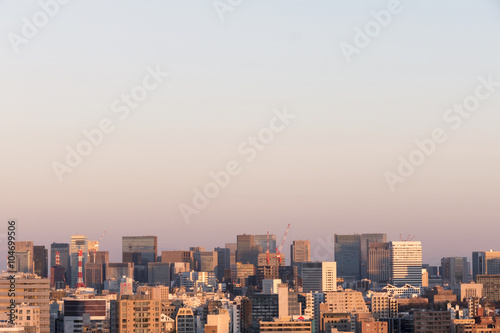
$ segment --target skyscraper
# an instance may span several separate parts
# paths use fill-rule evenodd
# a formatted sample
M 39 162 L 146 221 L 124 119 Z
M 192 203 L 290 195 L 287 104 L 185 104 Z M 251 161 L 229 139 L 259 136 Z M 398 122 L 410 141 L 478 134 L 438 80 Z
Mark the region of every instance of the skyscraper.
M 51 267 L 56 266 L 56 254 L 59 253 L 59 260 L 60 264 L 64 269 L 64 274 L 66 283 L 69 284 L 71 280 L 71 268 L 70 249 L 70 245 L 67 243 L 52 243 L 51 246 L 50 263 Z
M 217 254 L 217 260 L 216 277 L 218 281 L 222 281 L 223 280 L 225 271 L 228 270 L 230 271 L 231 267 L 231 252 L 229 248 L 219 248 L 219 247 L 214 249 L 214 250 Z
M 310 241 L 308 240 L 295 240 L 290 246 L 291 265 L 295 265 L 295 263 L 304 262 L 308 262 L 311 260 Z
M 88 260 L 88 240 L 87 236 L 83 235 L 72 235 L 71 238 L 70 254 L 71 256 L 71 282 L 70 286 L 75 288 L 78 278 L 78 261 L 79 263 L 78 254 L 81 249 L 83 254 L 82 263 L 82 272 L 85 273 L 85 265 Z
M 262 247 L 264 253 L 267 249 L 267 234 L 263 235 L 254 235 L 255 245 Z M 272 234 L 269 234 L 269 252 L 272 253 L 276 253 L 276 246 L 277 248 L 276 239 L 276 235 Z
M 44 247 L 46 246 L 35 246 L 33 247 L 34 273 L 37 275 L 43 278 L 47 278 L 48 276 L 48 250 Z
M 16 250 L 14 255 L 16 258 L 17 272 L 28 273 L 33 273 L 34 250 L 33 241 L 15 241 Z
M 237 250 L 236 254 L 237 256 L 236 261 L 241 263 L 246 264 L 251 262 L 251 255 L 252 247 L 255 246 L 255 240 L 254 235 L 249 235 L 243 234 L 245 235 L 237 235 Z
M 122 236 L 122 256 L 123 262 L 132 262 L 136 265 L 146 265 L 150 262 L 157 262 L 157 236 Z
M 422 246 L 420 241 L 394 241 L 390 243 L 391 245 L 391 261 L 392 267 L 391 272 L 393 284 L 399 286 L 407 284 L 417 287 L 422 285 Z
M 390 243 L 383 242 L 381 243 L 369 243 L 368 262 L 368 278 L 373 282 L 380 284 L 388 284 L 391 280 L 391 256 Z
M 387 242 L 387 235 L 384 233 L 375 233 L 371 234 L 361 234 L 360 245 L 360 249 L 361 257 L 360 261 L 361 269 L 361 279 L 368 278 L 368 260 L 369 248 L 371 243 L 382 243 Z
M 340 235 L 334 234 L 335 262 L 337 262 L 337 273 L 339 277 L 350 278 L 357 280 L 361 279 L 361 235 Z
M 473 252 L 472 257 L 472 271 L 474 280 L 476 279 L 476 275 L 480 274 L 483 275 L 500 274 L 500 251 L 495 251 L 491 250 L 489 251 L 479 251 Z
M 445 257 L 441 259 L 441 272 L 443 283 L 444 284 L 452 285 L 464 283 L 469 283 L 469 264 L 466 257 Z

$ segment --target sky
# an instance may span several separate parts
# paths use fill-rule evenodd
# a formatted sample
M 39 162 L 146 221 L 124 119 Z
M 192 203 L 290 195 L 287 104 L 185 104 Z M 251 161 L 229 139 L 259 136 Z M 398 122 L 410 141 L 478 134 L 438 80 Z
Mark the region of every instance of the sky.
M 391 241 L 410 235 L 422 242 L 424 261 L 436 265 L 443 256 L 471 256 L 471 251 L 498 249 L 500 170 L 500 43 L 500 4 L 495 0 L 465 1 L 458 0 L 438 1 L 355 1 L 230 0 L 218 1 L 67 1 L 56 6 L 51 0 L 27 1 L 0 0 L 0 150 L 2 158 L 0 177 L 0 213 L 5 229 L 0 231 L 2 252 L 6 249 L 7 220 L 17 219 L 17 240 L 33 240 L 37 246 L 69 241 L 72 234 L 84 234 L 95 240 L 106 229 L 100 249 L 110 251 L 111 261 L 121 261 L 121 237 L 125 235 L 158 235 L 159 250 L 186 249 L 191 246 L 217 247 L 236 240 L 236 234 L 273 232 L 280 240 L 288 223 L 292 224 L 284 247 L 287 257 L 291 240 L 309 239 L 316 259 L 333 260 L 333 234 L 385 232 Z M 447 139 L 435 142 L 425 156 L 414 141 L 428 142 L 436 129 Z M 73 168 L 66 161 L 68 148 L 75 150 L 80 143 L 86 153 Z M 102 127 L 109 131 L 88 147 L 84 133 Z M 211 175 L 229 169 L 228 185 L 215 187 Z M 465 102 L 472 111 L 458 121 L 451 108 Z M 417 163 L 412 172 L 399 165 L 412 156 Z M 135 91 L 141 98 L 126 104 L 123 98 Z M 210 196 L 193 203 L 208 185 Z M 266 138 L 253 147 L 251 137 Z M 280 131 L 269 128 L 279 123 Z

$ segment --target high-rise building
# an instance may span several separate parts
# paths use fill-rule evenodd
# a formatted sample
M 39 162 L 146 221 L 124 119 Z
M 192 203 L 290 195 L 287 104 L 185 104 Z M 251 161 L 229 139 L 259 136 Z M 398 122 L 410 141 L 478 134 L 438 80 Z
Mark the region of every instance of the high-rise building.
M 195 271 L 211 272 L 215 272 L 216 269 L 218 264 L 218 253 L 213 251 L 195 251 L 193 257 L 194 257 L 195 265 Z
M 102 332 L 106 325 L 107 313 L 107 301 L 104 299 L 66 299 L 63 301 L 64 315 L 64 332 L 83 332 L 82 327 L 87 319 L 95 325 L 96 331 Z
M 302 280 L 303 292 L 318 292 L 337 291 L 337 267 L 336 262 L 308 262 L 306 263 L 302 263 Z
M 441 273 L 443 284 L 454 285 L 456 284 L 467 283 L 469 282 L 469 264 L 466 257 L 445 257 L 441 259 Z
M 368 278 L 373 282 L 380 284 L 388 284 L 391 280 L 391 256 L 390 243 L 384 242 L 380 243 L 369 243 L 368 260 Z
M 88 240 L 87 236 L 83 235 L 72 235 L 71 238 L 71 245 L 70 249 L 71 261 L 71 287 L 75 287 L 77 283 L 78 277 L 79 258 L 78 254 L 81 249 L 83 254 L 82 265 L 82 272 L 85 273 L 85 266 L 88 261 Z
M 218 281 L 223 281 L 225 271 L 231 269 L 231 252 L 229 248 L 222 248 L 218 247 L 213 250 L 217 253 L 217 260 L 216 277 Z
M 148 284 L 170 286 L 170 263 L 157 262 L 155 263 L 148 263 Z
M 391 261 L 392 267 L 391 272 L 392 280 L 392 284 L 399 286 L 407 284 L 414 286 L 422 286 L 422 246 L 420 241 L 393 241 L 391 244 Z
M 157 236 L 122 236 L 122 256 L 123 262 L 132 262 L 135 266 L 139 265 L 143 265 L 147 266 L 148 262 L 157 262 Z
M 237 243 L 226 243 L 224 247 L 230 250 L 230 265 L 235 265 L 236 263 L 236 257 L 237 247 Z
M 35 306 L 40 308 L 40 325 L 39 332 L 44 333 L 50 333 L 50 312 L 49 314 L 50 289 L 49 280 L 37 276 L 32 274 L 15 274 L 15 292 L 13 296 L 8 297 L 9 291 L 11 288 L 11 275 L 7 273 L 0 274 L 0 295 L 4 295 L 0 299 L 0 312 L 7 312 L 10 304 L 10 300 L 13 298 L 16 304 L 25 303 L 30 306 Z
M 189 263 L 190 267 L 194 269 L 194 252 L 192 251 L 162 251 L 161 254 L 161 261 L 164 262 L 174 263 L 175 262 L 180 262 Z
M 124 276 L 128 278 L 133 278 L 134 272 L 134 264 L 132 263 L 109 263 L 105 264 L 105 280 L 113 280 L 120 281 L 120 279 Z
M 297 263 L 307 262 L 311 261 L 311 257 L 310 242 L 309 240 L 295 240 L 290 246 L 290 251 L 291 265 L 295 265 Z
M 252 263 L 252 249 L 255 245 L 255 236 L 253 235 L 249 235 L 243 234 L 245 235 L 237 235 L 237 253 L 236 251 L 237 259 L 236 257 L 237 262 L 240 262 L 244 264 Z
M 488 251 L 477 251 L 472 253 L 472 268 L 473 278 L 476 279 L 476 275 L 481 274 L 481 275 L 500 274 L 500 251 L 495 251 L 492 250 Z
M 437 311 L 422 310 L 418 311 L 414 311 L 414 333 L 423 333 L 434 332 L 438 333 L 443 332 L 451 332 L 451 324 L 450 315 L 448 311 Z
M 69 284 L 71 280 L 71 265 L 70 248 L 70 244 L 66 243 L 51 243 L 50 263 L 51 267 L 56 266 L 56 256 L 59 252 L 59 265 L 63 267 L 64 271 L 66 284 Z
M 102 290 L 104 285 L 104 264 L 98 263 L 87 263 L 85 267 L 85 286 L 90 288 L 94 288 L 98 290 Z
M 95 263 L 104 264 L 109 263 L 109 251 L 97 251 L 95 252 L 91 252 L 89 256 L 90 256 L 90 258 L 89 262 L 91 263 Z
M 34 246 L 32 241 L 15 241 L 15 248 L 16 248 L 14 256 L 15 256 L 16 267 L 16 271 L 22 273 L 33 273 L 34 250 Z
M 374 233 L 372 234 L 361 234 L 360 243 L 360 249 L 361 257 L 360 261 L 361 269 L 361 279 L 368 278 L 368 269 L 369 253 L 370 243 L 383 243 L 387 242 L 387 235 L 384 233 Z
M 266 234 L 264 235 L 254 235 L 255 246 L 256 245 L 262 247 L 264 253 L 267 249 L 267 243 L 268 235 Z M 272 234 L 269 234 L 269 252 L 272 253 L 276 253 L 276 249 L 277 245 L 276 240 L 276 235 Z
M 48 276 L 48 250 L 44 247 L 46 246 L 34 246 L 33 248 L 34 270 L 34 274 L 35 274 L 43 278 L 47 278 Z
M 361 235 L 340 235 L 334 234 L 335 262 L 337 262 L 337 273 L 339 277 L 348 278 L 359 280 L 361 279 Z

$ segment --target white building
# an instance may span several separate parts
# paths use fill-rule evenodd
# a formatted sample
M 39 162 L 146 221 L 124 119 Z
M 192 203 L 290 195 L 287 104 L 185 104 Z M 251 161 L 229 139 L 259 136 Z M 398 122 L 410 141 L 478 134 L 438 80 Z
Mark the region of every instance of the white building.
M 390 243 L 392 270 L 391 268 L 393 285 L 401 285 L 410 284 L 416 286 L 422 286 L 422 246 L 420 241 L 394 241 Z

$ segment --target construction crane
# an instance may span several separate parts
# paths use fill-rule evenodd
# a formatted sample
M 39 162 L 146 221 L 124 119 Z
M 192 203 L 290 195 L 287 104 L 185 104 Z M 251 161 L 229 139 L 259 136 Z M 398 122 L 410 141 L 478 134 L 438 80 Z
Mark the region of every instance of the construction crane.
M 270 258 L 269 243 L 269 231 L 267 231 L 267 248 L 266 252 L 267 256 L 266 261 L 267 259 L 267 264 L 269 267 L 270 262 Z
M 281 251 L 287 236 L 290 226 L 290 224 L 288 224 L 288 225 L 285 232 L 282 240 L 280 245 L 277 247 L 276 248 L 276 253 L 279 260 L 279 265 L 281 265 L 282 259 L 281 255 Z
M 91 263 L 95 263 L 96 259 L 96 251 L 97 251 L 96 247 L 98 247 L 100 242 L 104 235 L 107 231 L 105 229 L 101 234 L 96 243 L 97 246 L 92 249 L 92 256 L 90 261 Z

